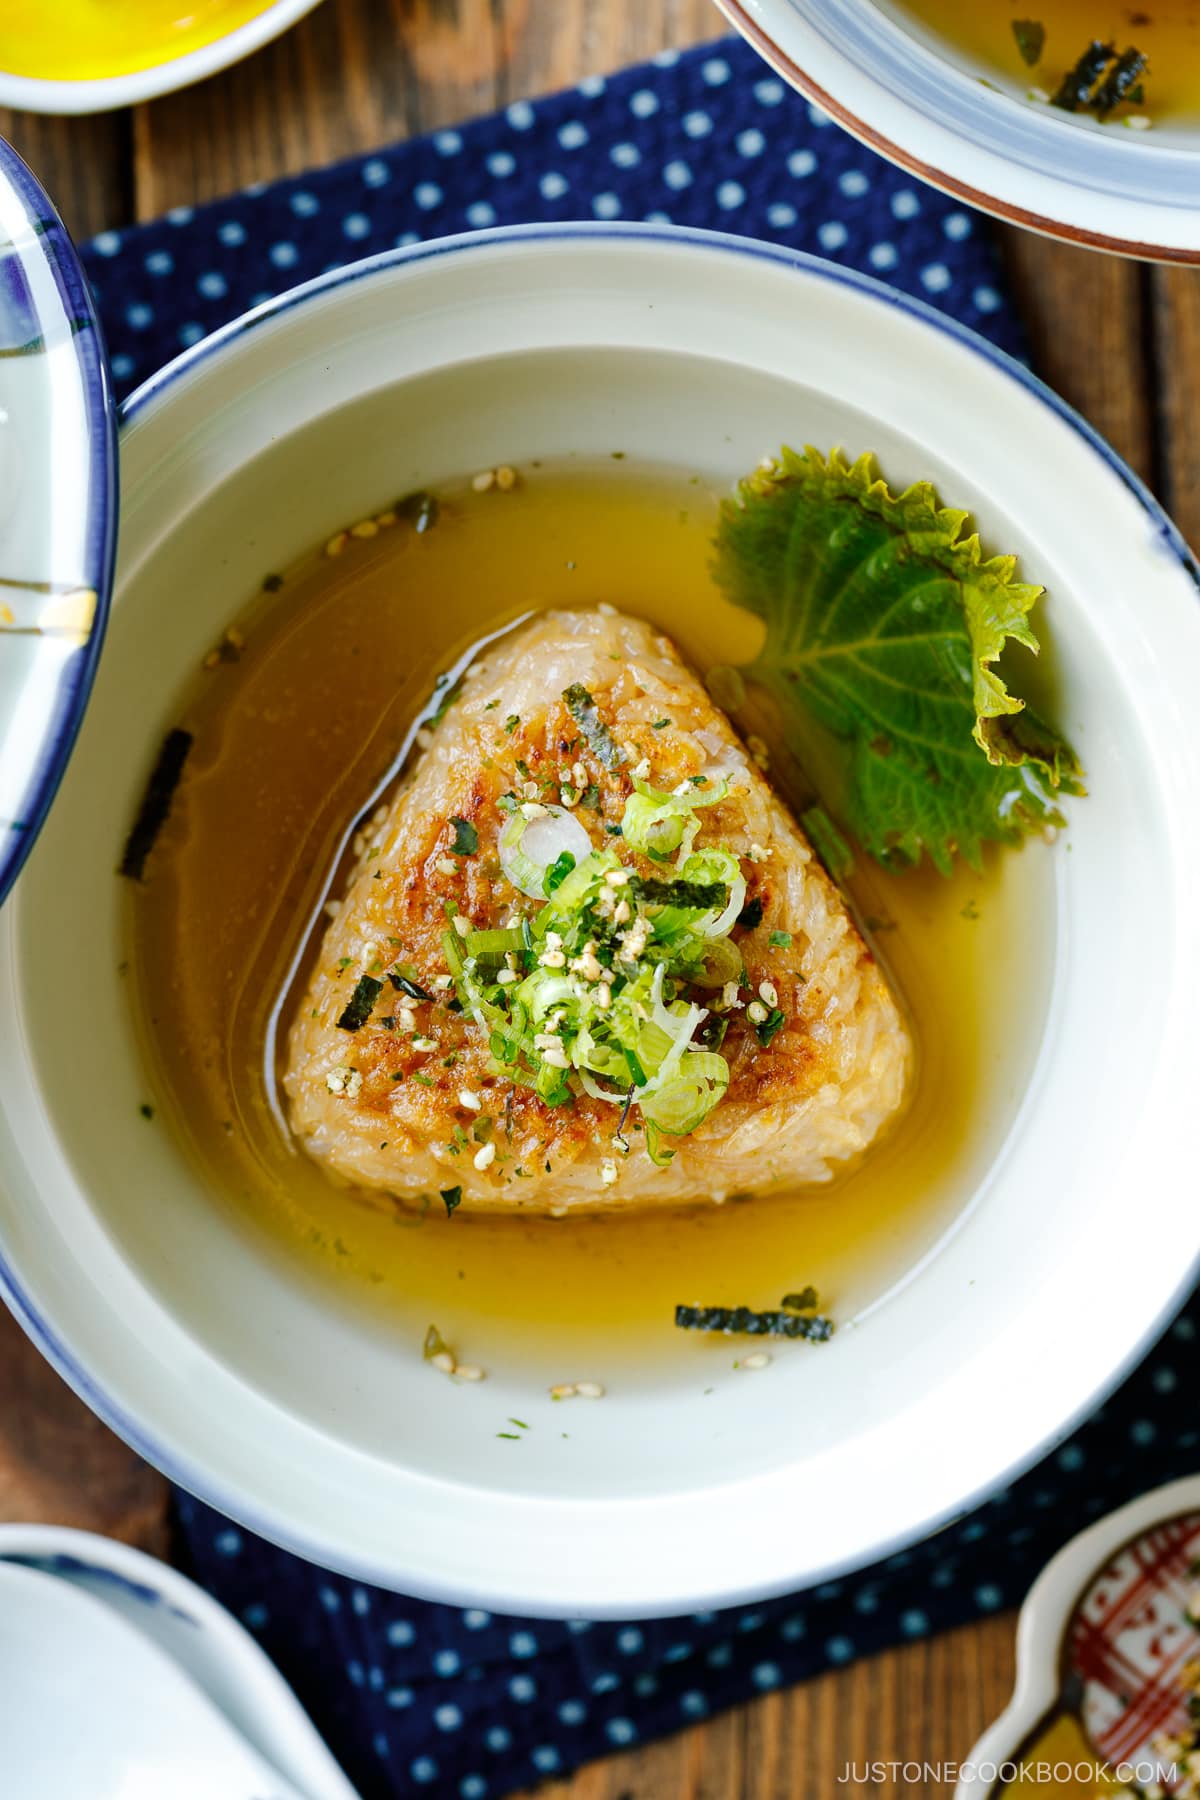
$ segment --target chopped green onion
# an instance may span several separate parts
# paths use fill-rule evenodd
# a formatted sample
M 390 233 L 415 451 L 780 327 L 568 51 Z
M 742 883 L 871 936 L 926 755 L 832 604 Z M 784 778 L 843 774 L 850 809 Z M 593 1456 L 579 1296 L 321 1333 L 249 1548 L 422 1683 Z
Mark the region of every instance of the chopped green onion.
M 789 948 L 792 943 L 792 934 L 788 932 L 774 929 L 769 935 L 769 944 L 771 948 Z
M 499 851 L 501 866 L 508 880 L 522 893 L 539 900 L 544 897 L 546 872 L 568 850 L 578 864 L 590 854 L 591 842 L 584 828 L 567 809 L 554 805 L 548 805 L 529 819 L 521 809 L 513 813 L 500 836 Z

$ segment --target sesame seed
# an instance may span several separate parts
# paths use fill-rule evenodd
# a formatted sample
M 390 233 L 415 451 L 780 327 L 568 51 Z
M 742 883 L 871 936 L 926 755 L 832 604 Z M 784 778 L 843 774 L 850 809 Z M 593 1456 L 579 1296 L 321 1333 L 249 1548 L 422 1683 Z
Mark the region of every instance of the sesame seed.
M 525 820 L 534 820 L 548 816 L 548 807 L 535 801 L 526 801 L 521 804 L 520 810 Z
M 762 1369 L 770 1365 L 772 1358 L 767 1352 L 757 1351 L 741 1359 L 738 1366 L 746 1370 L 757 1370 Z
M 607 885 L 614 888 L 628 885 L 630 878 L 629 872 L 623 869 L 607 871 L 604 878 Z
M 497 972 L 496 979 L 498 984 L 504 986 L 515 984 L 520 978 L 518 972 L 508 968 L 504 968 Z
M 601 1383 L 594 1381 L 588 1380 L 578 1382 L 574 1384 L 576 1394 L 581 1397 L 596 1399 L 604 1397 L 605 1389 Z
M 342 901 L 334 899 L 325 903 L 324 911 L 330 919 L 335 919 L 341 911 Z
M 774 984 L 769 980 L 765 980 L 760 983 L 758 990 L 760 998 L 771 1008 L 778 1006 L 778 993 Z
M 539 965 L 548 968 L 564 968 L 566 963 L 566 953 L 559 949 L 549 949 L 539 959 Z
M 563 786 L 560 790 L 560 802 L 565 809 L 572 810 L 578 802 L 579 796 L 571 786 Z
M 746 854 L 753 863 L 762 863 L 769 859 L 770 851 L 758 843 L 752 843 Z
M 437 1044 L 435 1039 L 425 1036 L 413 1038 L 413 1049 L 418 1052 L 434 1052 L 437 1048 Z
M 686 796 L 691 792 L 692 784 L 690 780 L 686 779 L 677 784 L 672 791 L 673 797 L 681 798 Z
M 471 483 L 473 490 L 480 493 L 488 491 L 495 483 L 496 475 L 495 470 L 484 470 L 474 476 Z
M 469 920 L 462 915 L 456 914 L 452 919 L 453 928 L 460 937 L 465 938 L 471 933 L 472 926 Z
M 397 513 L 393 510 L 389 509 L 376 516 L 375 523 L 382 529 L 387 529 L 395 525 L 397 521 Z
M 416 1031 L 416 1019 L 411 1000 L 407 1000 L 398 1006 L 397 1011 L 395 1015 L 398 1029 L 410 1033 Z
M 348 1098 L 355 1098 L 362 1088 L 363 1080 L 361 1072 L 353 1068 L 349 1073 L 344 1087 Z
M 549 1393 L 552 1400 L 557 1401 L 574 1397 L 577 1391 L 575 1383 L 559 1383 L 549 1388 Z
M 497 486 L 504 491 L 509 491 L 515 486 L 517 479 L 516 471 L 507 465 L 502 465 L 495 470 L 495 478 Z
M 536 800 L 539 789 L 538 783 L 532 779 L 528 779 L 523 786 L 522 791 L 528 799 Z
M 454 1374 L 457 1366 L 453 1355 L 447 1351 L 441 1351 L 430 1358 L 431 1365 L 440 1372 L 450 1375 Z
M 644 757 L 631 769 L 631 777 L 636 780 L 648 780 L 651 770 L 650 763 L 648 757 Z
M 448 974 L 442 974 L 435 977 L 432 982 L 433 988 L 438 991 L 445 991 L 451 988 L 453 984 L 453 978 Z
M 482 1109 L 482 1102 L 478 1094 L 467 1088 L 462 1088 L 458 1094 L 458 1104 L 462 1107 L 477 1112 Z
M 618 1178 L 618 1170 L 615 1160 L 611 1158 L 606 1158 L 601 1161 L 600 1168 L 601 1183 L 606 1186 L 614 1185 Z
M 496 1146 L 492 1143 L 487 1143 L 476 1152 L 473 1159 L 474 1167 L 481 1172 L 486 1171 L 494 1161 L 496 1156 Z
M 607 1010 L 611 1004 L 612 996 L 610 985 L 602 980 L 596 990 L 595 1001 L 602 1010 Z
M 571 773 L 573 782 L 576 788 L 582 790 L 587 786 L 587 771 L 585 765 L 580 761 L 576 761 L 573 765 Z
M 564 1071 L 570 1066 L 565 1052 L 561 1049 L 548 1049 L 541 1052 L 543 1062 L 549 1066 Z
M 348 533 L 341 530 L 326 542 L 324 555 L 331 558 L 336 557 L 342 553 L 348 541 Z
M 445 856 L 437 858 L 436 865 L 438 872 L 445 876 L 453 876 L 457 871 L 457 866 L 452 858 Z
M 417 731 L 415 740 L 418 748 L 424 750 L 428 750 L 431 746 L 433 742 L 433 732 L 424 726 Z
M 600 602 L 596 609 L 599 614 L 603 616 L 610 617 L 616 616 L 616 608 L 608 602 Z
M 350 1072 L 348 1068 L 341 1066 L 329 1071 L 326 1077 L 326 1085 L 329 1092 L 336 1094 L 345 1093 L 346 1081 Z
M 628 923 L 632 916 L 632 910 L 628 902 L 622 899 L 617 905 L 613 913 L 613 922 L 619 925 Z
M 753 1000 L 746 1009 L 748 1020 L 755 1024 L 763 1023 L 768 1015 L 768 1008 L 759 1000 Z
M 722 1004 L 725 1009 L 740 1009 L 743 1004 L 739 997 L 739 984 L 734 981 L 725 984 L 722 990 Z
M 461 1380 L 471 1382 L 479 1382 L 486 1378 L 484 1369 L 477 1365 L 465 1364 L 458 1364 L 453 1371 L 455 1377 Z
M 357 539 L 370 539 L 378 534 L 379 527 L 375 519 L 362 519 L 351 528 L 350 535 Z

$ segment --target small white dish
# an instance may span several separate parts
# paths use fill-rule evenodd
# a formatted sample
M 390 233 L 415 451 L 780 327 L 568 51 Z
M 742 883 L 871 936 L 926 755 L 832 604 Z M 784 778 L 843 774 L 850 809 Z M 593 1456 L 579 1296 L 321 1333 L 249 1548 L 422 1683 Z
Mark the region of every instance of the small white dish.
M 1133 1686 L 1138 1672 L 1158 1671 L 1145 1732 L 1135 1718 L 1108 1739 L 1100 1735 L 1120 1711 L 1120 1699 L 1111 1707 L 1104 1691 L 1074 1695 L 1068 1711 L 1080 1710 L 1101 1741 L 1088 1740 L 1088 1755 L 1112 1771 L 1114 1786 L 1143 1788 L 1153 1785 L 1154 1752 L 1146 1738 L 1163 1728 L 1162 1709 L 1171 1696 L 1161 1668 L 1188 1652 L 1176 1615 L 1178 1596 L 1173 1593 L 1166 1608 L 1155 1600 L 1161 1588 L 1177 1585 L 1177 1572 L 1169 1583 L 1165 1565 L 1172 1569 L 1200 1543 L 1200 1475 L 1179 1479 L 1127 1504 L 1072 1539 L 1049 1563 L 1031 1589 L 1020 1611 L 1017 1638 L 1017 1673 L 1013 1696 L 1004 1712 L 980 1738 L 961 1767 L 954 1800 L 984 1800 L 998 1792 L 997 1783 L 1025 1760 L 1036 1765 L 1039 1729 L 1048 1723 L 1073 1672 L 1067 1634 L 1082 1602 L 1090 1619 L 1087 1641 L 1093 1646 L 1101 1633 L 1123 1631 L 1120 1665 Z M 1111 1585 L 1100 1607 L 1085 1604 L 1104 1576 Z M 1165 1543 L 1162 1532 L 1176 1522 L 1175 1541 Z
M 1143 1353 L 1184 1295 L 1200 1255 L 1194 1194 L 1200 945 L 1192 920 L 1200 881 L 1200 764 L 1192 675 L 1200 660 L 1196 569 L 1176 531 L 1111 449 L 1025 370 L 943 317 L 847 270 L 748 241 L 658 227 L 536 227 L 442 241 L 342 270 L 240 320 L 161 373 L 126 407 L 119 595 L 99 683 L 63 790 L 0 924 L 0 1273 L 15 1312 L 75 1388 L 143 1454 L 225 1513 L 315 1561 L 403 1591 L 504 1611 L 627 1617 L 666 1614 L 798 1588 L 889 1553 L 962 1510 L 1054 1444 Z M 722 490 L 772 447 L 802 441 L 876 451 L 894 483 L 928 476 L 1049 589 L 1060 720 L 1081 754 L 1091 785 L 1050 868 L 1037 926 L 1051 968 L 1031 994 L 1023 1034 L 998 1034 L 995 1097 L 959 1170 L 955 1224 L 879 1302 L 864 1307 L 819 1354 L 780 1355 L 759 1375 L 736 1373 L 730 1356 L 639 1368 L 565 1423 L 546 1391 L 562 1370 L 492 1362 L 486 1382 L 454 1389 L 421 1361 L 420 1334 L 400 1336 L 310 1286 L 215 1200 L 172 1132 L 141 1117 L 148 1079 L 120 965 L 125 900 L 112 869 L 185 674 L 199 667 L 243 595 L 368 506 L 475 468 L 576 454 L 683 465 Z M 1118 1246 L 1123 1304 L 1100 1306 Z M 507 1442 L 509 1415 L 530 1426 Z
M 48 114 L 85 114 L 133 106 L 202 80 L 238 62 L 285 31 L 318 4 L 320 0 L 273 0 L 262 12 L 209 43 L 145 69 L 100 78 L 64 80 L 19 75 L 0 69 L 0 105 L 16 110 Z
M 1 1524 L 0 1529 L 0 1593 L 9 1593 L 2 1580 L 10 1569 L 37 1571 L 39 1579 L 84 1595 L 171 1658 L 260 1758 L 308 1800 L 356 1800 L 354 1791 L 278 1670 L 243 1627 L 217 1602 L 176 1570 L 119 1542 L 91 1533 L 37 1524 Z M 97 1800 L 90 1789 L 86 1800 Z
M 1142 258 L 1193 263 L 1200 260 L 1200 130 L 1180 125 L 1141 132 L 1112 127 L 1028 101 L 980 78 L 979 70 L 942 40 L 919 29 L 889 0 L 716 0 L 730 21 L 780 75 L 859 139 L 921 179 L 1006 220 L 1085 246 Z
M 3 1739 L 5 1784 L 23 1800 L 153 1800 L 167 1793 L 177 1800 L 310 1800 L 264 1761 L 175 1662 L 127 1622 L 76 1587 L 10 1562 L 0 1562 L 0 1735 Z

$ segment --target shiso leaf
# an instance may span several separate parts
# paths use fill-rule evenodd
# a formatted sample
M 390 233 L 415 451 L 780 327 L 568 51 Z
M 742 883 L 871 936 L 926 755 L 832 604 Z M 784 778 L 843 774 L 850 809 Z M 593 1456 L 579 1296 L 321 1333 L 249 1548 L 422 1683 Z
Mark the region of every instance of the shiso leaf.
M 803 762 L 819 740 L 815 761 L 832 762 L 842 821 L 867 852 L 886 866 L 916 864 L 925 853 L 945 873 L 959 854 L 978 867 L 985 842 L 1016 843 L 1029 831 L 1063 823 L 1056 796 L 1084 793 L 1080 766 L 1068 744 L 1007 687 L 996 665 L 1009 642 L 1038 651 L 1028 614 L 1044 590 L 1016 580 L 1014 556 L 985 556 L 963 510 L 942 507 L 931 484 L 922 481 L 894 496 L 868 454 L 851 463 L 836 449 L 827 457 L 810 447 L 801 455 L 784 448 L 777 463 L 748 477 L 722 509 L 716 542 L 715 576 L 733 601 L 765 621 L 764 647 L 745 673 L 776 695 Z

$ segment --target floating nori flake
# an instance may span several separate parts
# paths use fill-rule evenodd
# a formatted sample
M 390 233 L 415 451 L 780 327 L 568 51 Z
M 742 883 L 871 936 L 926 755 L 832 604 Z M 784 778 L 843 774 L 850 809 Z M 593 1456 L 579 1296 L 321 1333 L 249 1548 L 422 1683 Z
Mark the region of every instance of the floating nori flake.
M 387 979 L 396 990 L 402 992 L 414 1000 L 425 1002 L 433 1001 L 434 996 L 418 983 L 407 976 L 393 970 L 388 972 Z
M 814 1311 L 819 1305 L 819 1296 L 815 1287 L 809 1285 L 801 1290 L 783 1295 L 780 1305 L 785 1311 Z
M 1045 44 L 1046 32 L 1044 24 L 1039 21 L 1027 19 L 1015 19 L 1011 22 L 1013 33 L 1019 53 L 1027 66 L 1033 67 L 1040 61 Z
M 675 1325 L 681 1329 L 753 1336 L 767 1336 L 808 1339 L 815 1342 L 826 1341 L 833 1335 L 834 1325 L 830 1319 L 817 1315 L 805 1315 L 779 1310 L 757 1311 L 748 1307 L 698 1306 L 679 1304 L 675 1310 Z
M 339 1028 L 351 1032 L 359 1030 L 368 1021 L 383 987 L 383 982 L 367 974 L 359 978 L 347 1004 L 336 1022 Z
M 282 575 L 275 573 L 271 573 L 264 577 L 262 584 L 262 590 L 267 593 L 274 593 L 279 591 L 285 582 Z
M 623 753 L 599 713 L 596 702 L 587 688 L 582 683 L 574 683 L 563 692 L 563 698 L 589 747 L 603 767 L 611 772 L 617 770 L 624 761 Z
M 1123 101 L 1135 102 L 1134 97 L 1138 90 L 1139 78 L 1148 66 L 1148 56 L 1132 46 L 1122 53 L 1094 94 L 1091 103 L 1093 109 L 1102 119 Z
M 737 924 L 746 929 L 754 929 L 761 923 L 764 915 L 764 903 L 761 897 L 755 896 L 748 900 L 738 917 Z
M 193 733 L 175 727 L 165 736 L 134 823 L 125 844 L 118 872 L 125 877 L 139 882 L 143 877 L 147 860 L 167 819 L 186 760 L 194 742 Z
M 1089 110 L 1093 102 L 1093 92 L 1115 54 L 1114 46 L 1093 40 L 1064 78 L 1051 98 L 1051 104 L 1067 111 Z

